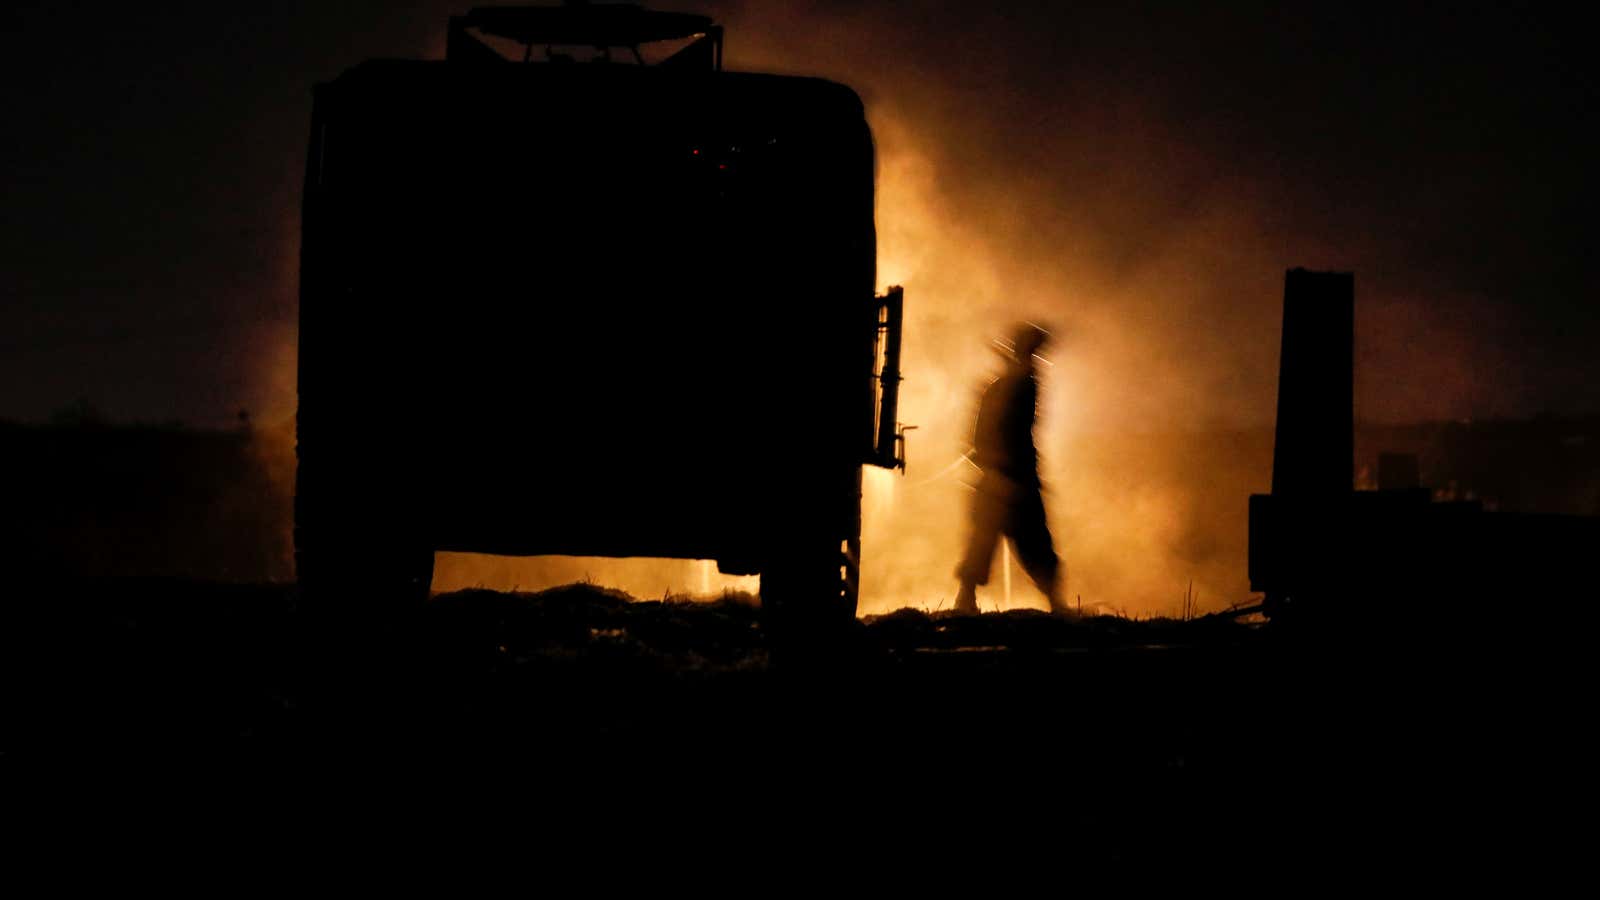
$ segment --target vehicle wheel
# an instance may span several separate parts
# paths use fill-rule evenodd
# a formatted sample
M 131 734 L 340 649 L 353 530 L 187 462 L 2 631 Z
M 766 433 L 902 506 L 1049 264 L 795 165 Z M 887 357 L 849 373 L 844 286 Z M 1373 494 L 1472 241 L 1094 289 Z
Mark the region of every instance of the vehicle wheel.
M 803 552 L 790 552 L 768 559 L 762 570 L 760 589 L 764 625 L 773 643 L 789 646 L 830 644 L 840 639 L 855 622 L 859 577 L 859 540 L 852 539 L 838 544 L 818 544 Z
M 429 597 L 434 567 L 434 550 L 399 538 L 339 542 L 309 539 L 308 534 L 316 534 L 319 529 L 296 524 L 296 572 L 301 592 L 319 606 L 347 608 L 352 611 L 397 612 L 421 607 Z

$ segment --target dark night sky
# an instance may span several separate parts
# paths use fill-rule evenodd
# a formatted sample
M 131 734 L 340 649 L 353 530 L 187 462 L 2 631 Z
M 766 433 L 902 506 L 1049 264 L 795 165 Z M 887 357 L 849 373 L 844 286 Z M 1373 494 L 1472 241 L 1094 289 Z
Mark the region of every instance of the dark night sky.
M 1592 353 L 1600 328 L 1586 252 L 1597 146 L 1584 127 L 1594 89 L 1582 28 L 1547 11 L 1487 6 L 1230 5 L 1225 9 L 1161 7 L 939 3 L 659 4 L 713 12 L 730 27 L 730 67 L 819 74 L 853 84 L 875 116 L 891 117 L 939 172 L 931 209 L 1004 244 L 993 258 L 1021 279 L 1066 278 L 1104 287 L 1125 312 L 1124 328 L 1187 334 L 1211 388 L 1249 383 L 1246 419 L 1269 405 L 1276 346 L 1244 354 L 1232 345 L 1272 343 L 1280 272 L 1294 264 L 1355 269 L 1363 305 L 1361 402 L 1372 417 L 1481 416 L 1600 410 Z M 82 397 L 115 418 L 223 423 L 241 406 L 268 417 L 290 413 L 299 191 L 311 85 L 366 57 L 438 55 L 451 3 L 60 3 L 11 5 L 4 21 L 4 210 L 0 292 L 0 418 L 38 419 Z M 1176 246 L 1191 247 L 1165 284 L 1183 300 L 1163 304 L 1161 280 L 1131 277 Z M 1249 271 L 1221 271 L 1243 258 Z

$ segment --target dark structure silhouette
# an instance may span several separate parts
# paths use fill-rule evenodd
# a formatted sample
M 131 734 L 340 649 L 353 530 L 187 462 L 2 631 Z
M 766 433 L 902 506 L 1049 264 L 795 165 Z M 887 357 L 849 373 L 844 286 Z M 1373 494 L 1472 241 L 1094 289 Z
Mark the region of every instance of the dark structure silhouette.
M 339 597 L 425 597 L 435 550 L 715 559 L 724 573 L 761 574 L 764 605 L 782 618 L 841 621 L 854 615 L 859 554 L 861 465 L 904 466 L 896 417 L 901 291 L 875 297 L 874 148 L 860 100 L 850 88 L 823 80 L 721 71 L 722 30 L 705 18 L 618 5 L 482 9 L 451 20 L 446 61 L 369 61 L 316 88 L 304 206 L 295 549 L 301 582 Z M 645 65 L 640 44 L 689 42 L 659 65 Z M 588 62 L 559 65 L 561 45 L 605 49 Z M 520 62 L 494 50 L 495 40 L 523 45 Z
M 976 586 L 987 584 L 996 545 L 1002 536 L 1010 541 L 1024 569 L 1057 611 L 1065 611 L 1060 580 L 1061 566 L 1046 519 L 1033 434 L 1037 411 L 1037 383 L 1034 356 L 1048 340 L 1048 332 L 1034 324 L 1024 324 L 1016 330 L 1005 372 L 985 389 L 975 423 L 972 460 L 984 472 L 973 497 L 969 543 L 956 574 L 960 585 L 954 608 L 960 612 L 977 612 Z
M 1356 491 L 1353 478 L 1353 275 L 1293 269 L 1286 276 L 1281 367 L 1272 494 L 1250 497 L 1249 574 L 1253 590 L 1265 592 L 1265 612 L 1277 621 L 1301 624 L 1314 620 L 1333 634 L 1380 611 L 1395 633 L 1476 627 L 1498 605 L 1528 601 L 1565 603 L 1580 592 L 1592 593 L 1582 569 L 1600 546 L 1600 517 L 1488 512 L 1478 500 L 1434 501 L 1432 492 L 1420 484 L 1415 456 L 1379 453 L 1379 491 Z M 1535 621 L 1524 617 L 1519 627 L 1532 627 Z

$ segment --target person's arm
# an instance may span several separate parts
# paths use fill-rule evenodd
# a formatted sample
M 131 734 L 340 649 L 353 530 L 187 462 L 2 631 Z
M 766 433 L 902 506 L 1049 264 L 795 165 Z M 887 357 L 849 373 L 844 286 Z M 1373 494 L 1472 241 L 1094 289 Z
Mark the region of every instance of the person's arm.
M 1003 377 L 988 385 L 981 396 L 972 434 L 972 447 L 968 455 L 980 467 L 986 468 L 1000 464 L 1004 457 L 1006 406 L 1002 401 L 1005 388 Z
M 1037 391 L 1035 381 L 1027 376 L 1015 379 L 1007 405 L 1005 442 L 1008 448 L 1013 448 L 1017 451 L 1033 450 L 1033 432 L 1037 408 Z

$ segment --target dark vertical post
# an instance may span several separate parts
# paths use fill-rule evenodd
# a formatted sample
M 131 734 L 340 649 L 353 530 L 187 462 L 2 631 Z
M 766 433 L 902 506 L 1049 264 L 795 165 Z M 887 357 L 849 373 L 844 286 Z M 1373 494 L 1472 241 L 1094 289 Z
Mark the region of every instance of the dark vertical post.
M 1353 491 L 1353 358 L 1354 326 L 1353 273 L 1314 272 L 1297 268 L 1286 273 L 1272 493 L 1281 496 L 1323 496 Z
M 880 404 L 877 417 L 876 464 L 886 468 L 897 468 L 898 398 L 900 380 L 901 335 L 903 314 L 903 289 L 899 286 L 891 286 L 886 295 L 879 298 L 879 331 L 883 345 L 882 368 L 878 374 L 880 389 Z

